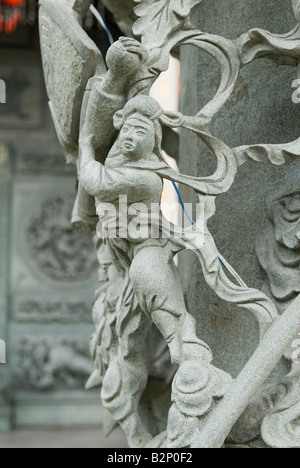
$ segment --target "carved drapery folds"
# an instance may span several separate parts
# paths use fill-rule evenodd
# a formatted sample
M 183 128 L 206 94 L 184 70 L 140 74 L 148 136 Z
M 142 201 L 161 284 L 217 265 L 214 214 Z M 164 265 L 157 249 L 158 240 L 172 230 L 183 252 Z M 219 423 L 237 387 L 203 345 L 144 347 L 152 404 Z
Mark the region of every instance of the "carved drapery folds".
M 266 274 L 266 280 L 264 286 L 266 293 L 274 300 L 279 310 L 283 313 L 299 294 L 300 290 L 300 166 L 298 162 L 291 167 L 284 179 L 272 187 L 268 194 L 266 202 L 268 219 L 263 230 L 257 239 L 256 251 L 261 265 Z M 299 390 L 300 380 L 298 359 L 294 359 L 293 371 L 274 391 L 277 396 L 276 400 L 262 422 L 262 438 L 271 447 L 281 447 L 292 448 L 299 445 L 299 417 L 300 413 L 299 396 Z M 286 358 L 293 360 L 294 343 L 298 344 L 297 339 L 286 353 Z
M 231 148 L 210 133 L 210 127 L 214 118 L 232 97 L 243 66 L 259 58 L 270 58 L 297 67 L 300 55 L 299 1 L 292 1 L 297 25 L 291 33 L 281 36 L 262 30 L 252 30 L 234 40 L 203 32 L 193 27 L 189 19 L 194 10 L 204 0 L 135 0 L 133 33 L 137 39 L 122 38 L 110 48 L 107 57 L 109 71 L 105 71 L 102 59 L 74 16 L 75 7 L 72 2 L 57 1 L 54 11 L 53 0 L 41 0 L 42 7 L 40 17 L 43 60 L 53 116 L 62 145 L 78 168 L 78 195 L 76 203 L 76 218 L 91 231 L 97 215 L 100 221 L 97 230 L 110 254 L 105 259 L 100 241 L 98 247 L 99 262 L 106 265 L 108 282 L 98 291 L 94 312 L 96 332 L 90 345 L 96 366 L 87 386 L 102 385 L 101 395 L 105 407 L 126 432 L 130 445 L 137 447 L 221 447 L 234 425 L 277 363 L 300 326 L 299 299 L 299 177 L 293 177 L 293 189 L 288 194 L 277 187 L 269 202 L 268 248 L 260 255 L 262 265 L 268 273 L 274 297 L 279 301 L 290 300 L 284 316 L 280 318 L 277 307 L 265 293 L 246 286 L 218 250 L 207 226 L 216 209 L 215 198 L 231 189 L 240 166 L 248 161 L 278 165 L 290 162 L 300 157 L 299 141 L 275 145 L 261 144 Z M 229 375 L 212 365 L 212 354 L 209 348 L 196 334 L 195 321 L 187 311 L 173 259 L 175 253 L 188 249 L 193 250 L 200 262 L 207 284 L 222 299 L 254 314 L 259 323 L 261 342 L 255 354 L 234 382 Z M 150 88 L 161 72 L 168 68 L 170 54 L 183 45 L 192 45 L 210 54 L 219 63 L 221 74 L 220 86 L 214 97 L 194 117 L 164 110 L 149 96 Z M 156 216 L 154 224 L 159 236 L 134 237 L 131 230 L 122 235 L 124 213 L 119 203 L 119 196 L 126 196 L 130 208 L 142 202 L 148 207 L 160 201 L 163 178 L 193 188 L 204 208 L 205 218 L 200 230 L 185 227 L 180 236 L 174 226 L 169 238 L 164 237 L 164 223 L 162 215 Z M 149 370 L 145 362 L 144 347 L 153 322 L 167 343 L 175 373 L 172 385 L 172 403 L 165 431 L 157 431 L 147 425 L 139 413 L 141 396 L 147 385 Z M 211 177 L 199 178 L 176 173 L 164 160 L 161 151 L 163 128 L 185 128 L 198 135 L 217 160 L 217 169 Z M 287 439 L 295 420 L 279 406 L 276 410 L 281 416 L 270 432 L 274 414 L 268 413 L 263 422 L 263 437 L 268 446 L 289 445 Z M 118 23 L 125 21 L 131 4 L 104 1 L 118 17 Z M 293 389 L 288 391 L 280 403 L 298 410 L 299 404 Z M 108 202 L 115 212 L 118 236 L 113 234 L 107 210 Z M 286 429 L 284 442 L 274 442 L 283 423 Z M 61 48 L 63 43 L 65 60 L 63 76 L 58 52 Z M 152 222 L 141 217 L 141 226 L 148 229 Z M 133 221 L 130 209 L 125 215 L 127 223 Z M 62 25 L 62 16 L 70 15 L 70 22 Z M 159 377 L 167 380 L 174 375 L 163 372 Z M 156 357 L 156 362 L 165 362 L 163 352 Z M 49 37 L 64 41 L 49 43 Z M 224 265 L 235 279 L 225 273 Z M 277 278 L 284 269 L 283 280 Z M 287 274 L 292 280 L 285 284 Z M 268 260 L 276 253 L 276 260 Z M 286 320 L 290 327 L 283 327 Z
M 296 298 L 300 291 L 300 182 L 300 165 L 297 164 L 288 172 L 286 178 L 274 186 L 270 191 L 266 200 L 268 219 L 263 231 L 257 240 L 257 254 L 262 267 L 267 274 L 268 280 L 265 285 L 266 290 L 275 300 L 279 308 L 283 310 Z

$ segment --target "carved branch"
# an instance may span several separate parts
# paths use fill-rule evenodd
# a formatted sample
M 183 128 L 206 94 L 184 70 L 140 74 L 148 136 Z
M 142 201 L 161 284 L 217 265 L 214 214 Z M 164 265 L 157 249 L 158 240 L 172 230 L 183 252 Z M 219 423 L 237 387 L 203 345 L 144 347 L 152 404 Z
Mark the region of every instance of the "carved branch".
M 193 443 L 193 448 L 221 448 L 232 427 L 238 418 L 243 412 L 257 391 L 274 368 L 288 346 L 295 337 L 295 330 L 300 330 L 300 296 L 298 296 L 284 314 L 276 320 L 263 339 L 254 354 L 233 384 L 227 394 L 213 413 L 208 417 Z

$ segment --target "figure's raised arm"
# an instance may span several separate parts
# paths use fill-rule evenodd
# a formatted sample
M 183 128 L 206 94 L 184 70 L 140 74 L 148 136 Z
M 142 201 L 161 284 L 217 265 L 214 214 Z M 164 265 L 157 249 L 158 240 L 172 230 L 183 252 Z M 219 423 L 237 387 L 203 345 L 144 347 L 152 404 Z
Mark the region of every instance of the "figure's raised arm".
M 110 47 L 106 59 L 109 69 L 104 78 L 94 82 L 90 96 L 84 121 L 82 132 L 85 136 L 94 135 L 93 142 L 95 153 L 95 159 L 103 164 L 117 136 L 117 133 L 113 125 L 113 117 L 115 113 L 124 107 L 128 98 L 129 87 L 133 76 L 138 73 L 147 55 L 146 49 L 136 40 L 124 37 L 120 39 Z
M 105 169 L 102 163 L 95 160 L 95 154 L 94 135 L 86 135 L 82 134 L 79 141 L 80 155 L 78 164 L 79 176 L 79 185 L 86 193 L 90 195 L 95 196 L 101 191 L 101 182 L 104 176 Z
M 101 190 L 101 178 L 103 182 L 104 169 L 103 165 L 117 137 L 117 132 L 113 125 L 113 117 L 115 113 L 123 108 L 127 101 L 130 84 L 134 75 L 139 74 L 145 60 L 147 60 L 148 52 L 137 40 L 123 37 L 112 45 L 107 54 L 106 58 L 109 69 L 105 76 L 94 78 L 91 84 L 91 89 L 86 110 L 83 117 L 83 124 L 80 134 L 78 173 L 79 184 L 76 208 L 76 218 L 89 223 L 96 219 L 95 204 L 92 197 Z

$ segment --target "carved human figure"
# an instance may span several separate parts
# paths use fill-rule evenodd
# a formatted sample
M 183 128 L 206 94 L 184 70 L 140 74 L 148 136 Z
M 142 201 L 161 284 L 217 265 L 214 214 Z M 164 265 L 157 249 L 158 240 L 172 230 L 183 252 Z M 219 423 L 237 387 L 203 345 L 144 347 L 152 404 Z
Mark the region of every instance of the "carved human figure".
M 221 447 L 235 422 L 281 357 L 299 321 L 299 300 L 297 284 L 292 294 L 298 294 L 284 317 L 279 317 L 277 309 L 265 294 L 247 286 L 218 250 L 207 224 L 216 211 L 215 198 L 229 190 L 233 183 L 239 166 L 250 160 L 278 165 L 299 157 L 299 140 L 283 145 L 253 145 L 232 149 L 211 134 L 209 127 L 212 120 L 232 95 L 241 67 L 260 57 L 284 57 L 285 63 L 297 65 L 299 61 L 299 26 L 287 35 L 275 35 L 263 30 L 252 30 L 233 41 L 193 29 L 189 21 L 192 11 L 202 0 L 173 1 L 139 1 L 134 13 L 138 18 L 133 27 L 134 33 L 142 42 L 122 37 L 108 51 L 105 64 L 99 51 L 80 26 L 91 0 L 62 0 L 55 9 L 49 0 L 41 0 L 41 34 L 44 66 L 53 117 L 60 140 L 69 160 L 77 163 L 79 183 L 73 225 L 92 231 L 99 216 L 98 230 L 115 265 L 110 271 L 112 283 L 118 278 L 122 291 L 119 299 L 109 291 L 109 285 L 98 295 L 94 310 L 96 332 L 92 346 L 97 371 L 88 383 L 102 382 L 102 398 L 104 405 L 124 429 L 131 446 L 204 447 Z M 261 341 L 256 353 L 235 381 L 211 365 L 212 355 L 208 346 L 197 337 L 194 320 L 186 309 L 182 290 L 173 260 L 174 254 L 192 244 L 200 263 L 206 283 L 223 300 L 255 315 L 259 322 Z M 184 44 L 195 45 L 213 56 L 220 65 L 222 78 L 216 96 L 194 117 L 163 111 L 155 101 L 147 96 L 158 75 L 167 68 L 171 51 L 175 52 Z M 172 360 L 177 369 L 172 388 L 172 403 L 166 432 L 149 441 L 156 433 L 142 424 L 139 414 L 139 401 L 149 377 L 142 353 L 153 322 L 168 343 Z M 203 178 L 185 176 L 172 170 L 162 158 L 162 126 L 168 129 L 174 143 L 173 127 L 184 127 L 196 133 L 217 158 L 217 169 L 213 175 Z M 164 236 L 164 220 L 159 211 L 149 220 L 152 205 L 160 206 L 163 178 L 184 184 L 194 189 L 205 208 L 202 237 L 197 229 L 184 230 L 179 238 L 175 236 L 177 228 L 173 227 L 169 239 Z M 291 263 L 299 262 L 299 241 L 297 220 L 299 196 L 292 200 L 279 200 L 279 215 L 282 210 L 291 228 L 279 243 L 293 251 Z M 57 60 L 57 42 L 63 44 L 63 56 L 67 57 L 66 80 L 61 79 L 61 62 Z M 291 0 L 298 20 L 299 0 Z M 50 40 L 59 33 L 69 39 L 65 41 Z M 61 87 L 65 96 L 54 91 L 54 84 Z M 224 266 L 239 284 L 234 283 L 224 271 Z M 71 10 L 66 28 L 66 6 Z M 122 0 L 108 3 L 114 8 Z M 176 157 L 176 145 L 169 147 Z M 294 326 L 283 326 L 285 319 Z M 139 211 L 139 230 L 135 217 Z M 126 200 L 125 210 L 119 197 Z M 263 339 L 268 330 L 269 341 Z M 121 270 L 119 278 L 114 268 Z
M 187 359 L 197 354 L 207 358 L 211 357 L 209 348 L 196 337 L 194 320 L 187 314 L 182 291 L 166 240 L 162 238 L 151 238 L 151 230 L 147 239 L 139 239 L 130 231 L 130 222 L 134 216 L 128 218 L 128 237 L 115 237 L 111 229 L 110 217 L 106 215 L 108 202 L 115 207 L 117 215 L 117 232 L 122 231 L 119 195 L 126 196 L 128 205 L 128 213 L 133 205 L 141 202 L 151 211 L 152 206 L 159 204 L 162 196 L 163 182 L 157 171 L 165 169 L 166 165 L 158 152 L 158 146 L 155 119 L 161 109 L 152 98 L 138 97 L 130 100 L 122 112 L 115 115 L 115 124 L 117 128 L 121 126 L 119 137 L 109 154 L 104 165 L 94 159 L 92 136 L 82 133 L 81 142 L 82 151 L 80 169 L 80 181 L 85 190 L 96 198 L 97 213 L 102 223 L 102 229 L 106 233 L 109 246 L 122 263 L 129 266 L 130 281 L 144 311 L 157 325 L 168 342 L 173 362 L 179 364 L 183 358 Z M 193 332 L 186 341 L 184 334 L 187 329 Z M 144 223 L 151 223 L 147 216 Z M 152 274 L 157 270 L 157 275 Z
M 124 353 L 117 353 L 114 361 L 108 369 L 104 378 L 102 396 L 105 405 L 120 422 L 126 432 L 130 431 L 129 443 L 136 446 L 143 445 L 150 437 L 143 430 L 138 414 L 138 403 L 147 380 L 146 370 L 141 357 L 142 345 L 151 323 L 154 322 L 169 345 L 172 362 L 181 368 L 186 362 L 193 361 L 199 368 L 199 375 L 203 375 L 203 365 L 213 381 L 222 380 L 227 375 L 211 367 L 212 355 L 208 346 L 197 337 L 195 322 L 191 315 L 187 312 L 182 289 L 173 260 L 175 250 L 171 240 L 163 238 L 161 216 L 157 217 L 155 227 L 160 231 L 161 235 L 151 238 L 151 220 L 147 215 L 142 222 L 141 231 L 145 232 L 144 228 L 148 228 L 148 237 L 136 237 L 136 231 L 130 227 L 137 205 L 141 203 L 146 207 L 146 214 L 151 212 L 152 205 L 160 205 L 163 186 L 162 173 L 166 174 L 170 169 L 162 158 L 161 143 L 162 133 L 160 121 L 163 112 L 155 100 L 145 96 L 139 96 L 130 100 L 123 109 L 115 114 L 114 123 L 119 135 L 104 164 L 95 160 L 96 149 L 94 142 L 94 135 L 90 134 L 88 125 L 81 132 L 80 145 L 81 150 L 79 175 L 80 183 L 86 192 L 95 197 L 97 213 L 100 219 L 106 243 L 118 265 L 127 271 L 129 286 L 137 300 L 136 308 L 145 314 L 146 324 L 138 331 L 131 355 L 131 366 L 135 369 L 130 378 L 130 389 L 138 388 L 131 405 L 121 390 L 112 396 L 111 389 L 112 375 L 122 388 L 122 377 L 116 378 L 116 368 L 121 374 L 124 363 Z M 119 196 L 126 197 L 128 209 L 126 223 L 128 230 L 123 234 L 124 228 L 122 224 L 124 217 L 119 201 Z M 113 207 L 116 214 L 116 230 L 112 228 L 111 217 L 107 216 L 108 204 Z M 133 321 L 135 317 L 130 309 L 121 320 Z M 123 316 L 126 308 L 125 296 L 119 307 L 119 314 Z M 119 341 L 124 342 L 127 333 L 119 333 Z M 212 385 L 211 398 L 215 395 L 216 389 Z M 127 408 L 124 414 L 123 406 Z

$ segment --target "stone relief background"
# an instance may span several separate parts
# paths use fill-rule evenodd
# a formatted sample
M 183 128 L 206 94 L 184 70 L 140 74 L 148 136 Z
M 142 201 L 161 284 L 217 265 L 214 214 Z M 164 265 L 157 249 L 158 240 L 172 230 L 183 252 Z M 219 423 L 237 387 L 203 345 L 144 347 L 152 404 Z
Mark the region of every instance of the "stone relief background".
M 84 390 L 85 384 L 93 368 L 89 350 L 89 337 L 93 330 L 91 313 L 97 279 L 96 255 L 92 236 L 82 237 L 71 230 L 69 221 L 72 213 L 76 179 L 74 171 L 66 167 L 64 156 L 58 144 L 48 108 L 36 30 L 28 41 L 23 41 L 26 28 L 21 28 L 16 36 L 8 41 L 14 44 L 13 50 L 0 40 L 1 78 L 7 81 L 8 104 L 0 107 L 0 337 L 7 342 L 8 364 L 0 367 L 0 430 L 22 425 L 101 425 L 102 417 L 97 391 L 88 393 Z

